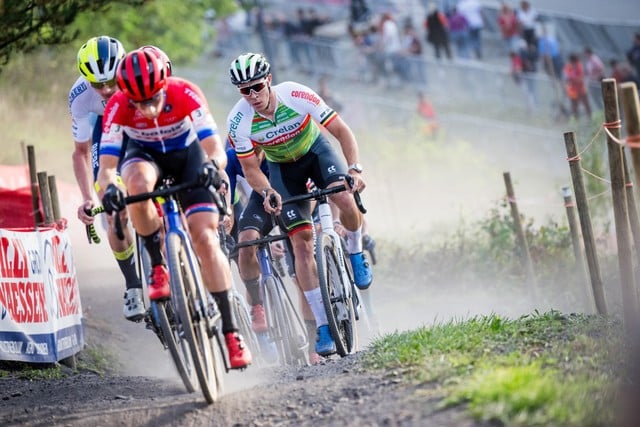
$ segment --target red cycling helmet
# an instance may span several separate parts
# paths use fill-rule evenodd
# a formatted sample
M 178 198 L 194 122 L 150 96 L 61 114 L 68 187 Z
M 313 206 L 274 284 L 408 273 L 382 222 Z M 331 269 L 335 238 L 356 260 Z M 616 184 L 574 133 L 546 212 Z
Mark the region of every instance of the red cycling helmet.
M 170 59 L 166 53 L 163 50 L 156 46 L 150 45 L 145 45 L 139 49 L 152 52 L 157 55 L 163 64 L 165 64 L 166 70 L 166 76 L 169 77 L 172 75 L 172 64 Z
M 127 54 L 119 65 L 116 78 L 119 89 L 123 91 L 127 97 L 135 102 L 141 102 L 149 99 L 165 87 L 167 78 L 165 64 L 160 60 L 156 54 L 143 49 L 137 49 Z

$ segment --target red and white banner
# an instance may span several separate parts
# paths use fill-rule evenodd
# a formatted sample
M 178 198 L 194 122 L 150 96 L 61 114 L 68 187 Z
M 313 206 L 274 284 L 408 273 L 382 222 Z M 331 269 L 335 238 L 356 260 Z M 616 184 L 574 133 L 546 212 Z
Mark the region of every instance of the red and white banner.
M 67 234 L 54 228 L 42 228 L 37 231 L 14 231 L 0 228 L 0 360 L 7 360 L 52 363 L 73 355 L 84 347 L 84 331 L 82 323 L 82 308 L 70 241 Z

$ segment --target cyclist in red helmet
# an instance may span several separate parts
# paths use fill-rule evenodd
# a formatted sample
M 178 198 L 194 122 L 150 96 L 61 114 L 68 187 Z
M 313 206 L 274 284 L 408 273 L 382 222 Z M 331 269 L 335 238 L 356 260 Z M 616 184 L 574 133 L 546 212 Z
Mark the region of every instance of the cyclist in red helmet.
M 152 191 L 159 179 L 168 176 L 174 177 L 176 183 L 194 181 L 206 170 L 212 175 L 218 174 L 211 162 L 217 164 L 223 176 L 227 159 L 217 126 L 198 87 L 191 82 L 177 77 L 167 77 L 167 64 L 147 49 L 138 49 L 127 54 L 118 68 L 116 80 L 120 91 L 113 96 L 106 106 L 100 151 L 98 181 L 102 190 L 101 195 L 106 212 L 113 212 L 122 207 L 113 201 L 122 200 L 123 190 L 118 187 L 116 176 L 117 161 L 123 149 L 122 142 L 125 134 L 130 137 L 121 164 L 121 176 L 127 192 L 131 195 Z M 219 304 L 231 368 L 243 368 L 251 363 L 251 354 L 237 330 L 230 308 L 228 293 L 230 286 L 230 267 L 218 242 L 217 231 L 219 216 L 212 194 L 205 188 L 197 188 L 177 195 L 184 212 L 196 254 L 199 258 L 204 282 Z M 170 294 L 168 273 L 161 245 L 162 222 L 152 202 L 148 201 L 129 205 L 128 212 L 135 230 L 142 238 L 151 259 L 152 271 L 149 283 L 149 297 L 153 300 L 168 298 Z

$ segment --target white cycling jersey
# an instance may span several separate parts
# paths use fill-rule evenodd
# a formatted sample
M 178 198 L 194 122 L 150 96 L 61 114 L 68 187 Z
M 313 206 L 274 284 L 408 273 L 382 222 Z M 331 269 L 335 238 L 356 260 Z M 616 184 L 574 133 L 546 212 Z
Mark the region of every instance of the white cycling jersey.
M 94 123 L 95 123 L 95 116 L 102 116 L 107 102 L 97 91 L 92 88 L 88 80 L 84 77 L 80 76 L 70 89 L 68 102 L 70 112 L 72 119 L 72 132 L 74 141 L 81 143 L 91 141 Z

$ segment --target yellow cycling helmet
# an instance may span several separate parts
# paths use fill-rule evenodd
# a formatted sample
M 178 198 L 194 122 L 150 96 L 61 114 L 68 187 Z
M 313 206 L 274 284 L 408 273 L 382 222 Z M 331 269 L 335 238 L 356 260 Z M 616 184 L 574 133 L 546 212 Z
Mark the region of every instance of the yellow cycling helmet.
M 117 67 L 120 61 L 126 53 L 121 42 L 114 38 L 107 36 L 100 36 L 89 39 L 79 50 L 77 56 L 77 64 L 79 72 L 91 83 L 103 83 L 115 79 Z

